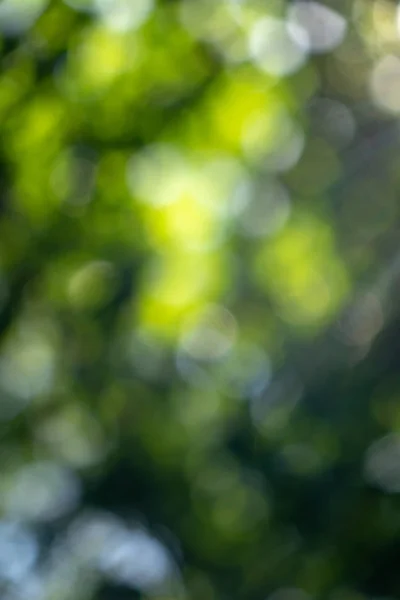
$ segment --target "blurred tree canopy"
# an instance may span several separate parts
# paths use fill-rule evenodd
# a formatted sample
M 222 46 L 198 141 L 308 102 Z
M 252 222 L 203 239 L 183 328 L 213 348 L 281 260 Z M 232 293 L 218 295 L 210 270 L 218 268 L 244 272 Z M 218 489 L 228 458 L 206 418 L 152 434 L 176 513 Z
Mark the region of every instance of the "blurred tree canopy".
M 0 0 L 0 459 L 0 595 L 3 600 L 117 600 L 141 598 L 160 600 L 356 600 L 399 597 L 400 493 L 399 260 L 399 209 L 400 17 L 395 3 L 388 0 L 320 0 Z

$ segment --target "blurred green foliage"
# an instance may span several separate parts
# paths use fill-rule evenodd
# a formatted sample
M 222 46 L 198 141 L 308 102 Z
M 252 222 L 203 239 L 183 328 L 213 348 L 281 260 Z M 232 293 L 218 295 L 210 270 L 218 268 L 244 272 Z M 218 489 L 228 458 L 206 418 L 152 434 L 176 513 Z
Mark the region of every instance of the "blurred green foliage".
M 397 318 L 399 179 L 397 115 L 400 111 L 400 20 L 395 4 L 387 0 L 318 3 L 247 0 L 0 0 L 0 401 L 2 477 L 0 483 L 0 596 L 6 600 L 116 600 L 139 598 L 162 600 L 278 600 L 395 598 L 400 594 L 399 553 L 400 427 Z

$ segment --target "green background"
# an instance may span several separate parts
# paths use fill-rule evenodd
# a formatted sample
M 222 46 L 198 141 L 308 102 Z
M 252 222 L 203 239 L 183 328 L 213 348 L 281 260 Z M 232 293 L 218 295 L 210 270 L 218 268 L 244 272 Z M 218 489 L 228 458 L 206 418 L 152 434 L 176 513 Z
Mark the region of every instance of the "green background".
M 125 0 L 1 0 L 0 5 L 0 465 L 0 589 L 4 600 L 117 600 L 141 598 L 160 600 L 277 600 L 397 598 L 400 594 L 399 539 L 400 446 L 398 285 L 399 153 L 397 115 L 400 111 L 400 42 L 396 4 L 385 0 L 326 3 L 315 24 L 309 11 L 296 30 L 291 4 L 282 0 Z

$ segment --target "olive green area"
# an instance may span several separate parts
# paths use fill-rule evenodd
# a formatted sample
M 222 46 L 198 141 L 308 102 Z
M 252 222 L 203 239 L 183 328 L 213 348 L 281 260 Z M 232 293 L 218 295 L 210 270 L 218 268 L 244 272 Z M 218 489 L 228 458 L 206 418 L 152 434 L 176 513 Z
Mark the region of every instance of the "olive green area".
M 357 600 L 400 597 L 400 519 L 399 238 L 400 147 L 397 122 L 400 102 L 396 5 L 387 0 L 326 3 L 347 23 L 345 38 L 328 52 L 295 51 L 292 68 L 281 62 L 283 46 L 262 60 L 254 49 L 255 27 L 282 24 L 290 3 L 255 0 L 0 0 L 0 597 L 5 600 L 303 600 Z

